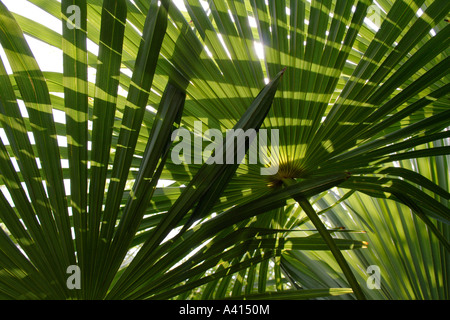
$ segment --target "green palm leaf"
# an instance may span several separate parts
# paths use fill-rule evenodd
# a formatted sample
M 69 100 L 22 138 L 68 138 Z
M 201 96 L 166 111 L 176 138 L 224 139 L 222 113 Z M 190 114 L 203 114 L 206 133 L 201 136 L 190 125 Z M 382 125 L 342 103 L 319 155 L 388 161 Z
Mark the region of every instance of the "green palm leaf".
M 303 299 L 307 298 L 448 299 L 448 255 L 449 190 L 448 158 L 449 152 L 448 47 L 450 29 L 446 20 L 450 7 L 446 0 L 348 1 L 259 0 L 111 1 L 29 0 L 50 18 L 59 20 L 62 29 L 54 30 L 22 12 L 9 12 L 7 0 L 0 2 L 0 43 L 4 51 L 0 65 L 0 210 L 0 299 Z M 213 139 L 205 130 L 216 129 L 224 135 L 230 129 L 279 132 L 269 140 L 270 161 L 250 162 L 257 149 L 249 144 L 223 145 L 214 152 L 245 150 L 246 156 L 240 164 L 208 164 L 196 153 L 189 163 L 177 163 L 173 157 L 172 131 L 186 128 L 196 142 L 197 151 L 211 145 Z M 41 70 L 28 42 L 34 38 L 61 51 L 63 59 L 60 72 Z M 381 289 L 370 290 L 367 283 L 369 265 L 381 269 Z M 81 289 L 68 286 L 69 266 L 79 266 Z M 270 165 L 279 172 L 267 176 L 260 173 Z M 64 120 L 54 118 L 63 113 Z

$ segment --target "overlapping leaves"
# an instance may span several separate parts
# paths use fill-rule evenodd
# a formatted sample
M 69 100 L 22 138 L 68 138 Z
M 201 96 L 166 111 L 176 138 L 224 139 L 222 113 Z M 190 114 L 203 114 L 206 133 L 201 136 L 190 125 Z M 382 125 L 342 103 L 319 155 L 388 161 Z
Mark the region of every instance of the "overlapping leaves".
M 293 199 L 314 199 L 336 186 L 387 200 L 390 206 L 375 209 L 384 214 L 395 214 L 391 199 L 403 205 L 398 217 L 404 222 L 405 204 L 423 221 L 415 225 L 430 232 L 424 239 L 433 245 L 423 268 L 434 266 L 434 288 L 424 294 L 425 279 L 400 293 L 391 283 L 383 288 L 382 297 L 446 297 L 442 264 L 448 256 L 449 199 L 447 163 L 449 130 L 448 77 L 448 45 L 450 29 L 444 20 L 450 8 L 448 1 L 351 1 L 184 0 L 184 12 L 171 1 L 31 1 L 66 24 L 68 6 L 77 5 L 82 11 L 80 28 L 64 29 L 62 35 L 18 14 L 12 14 L 0 3 L 0 42 L 7 55 L 1 66 L 0 121 L 8 141 L 0 144 L 0 171 L 5 192 L 0 194 L 1 209 L 0 258 L 1 263 L 0 292 L 2 298 L 221 298 L 226 297 L 301 298 L 350 293 L 349 289 L 313 290 L 325 287 L 348 287 L 348 275 L 332 282 L 325 274 L 339 274 L 339 268 L 327 254 L 317 253 L 330 248 L 330 238 L 340 251 L 367 247 L 364 236 L 353 241 L 353 227 L 380 229 L 379 238 L 388 222 L 351 226 L 349 234 L 340 229 L 323 229 L 334 237 L 318 237 L 315 229 L 305 229 L 308 218 Z M 260 176 L 260 164 L 221 165 L 173 164 L 169 156 L 171 131 L 180 126 L 193 131 L 195 121 L 202 121 L 204 128 L 263 128 L 280 131 L 279 173 L 270 177 Z M 63 50 L 64 60 L 63 73 L 41 72 L 22 32 Z M 315 205 L 320 210 L 329 206 L 339 215 L 338 223 L 347 224 L 342 214 L 363 216 L 355 206 L 347 213 L 343 203 L 355 203 L 354 194 L 339 201 L 327 195 Z M 381 251 L 376 239 L 373 251 L 359 250 L 345 256 L 361 285 L 365 282 L 358 259 L 365 263 Z M 66 288 L 66 266 L 78 264 L 82 271 L 81 291 Z M 405 247 L 385 252 L 386 259 L 411 262 L 416 267 L 419 256 L 405 256 Z M 408 168 L 408 162 L 431 160 L 440 176 Z M 100 45 L 97 56 L 87 50 L 86 38 Z M 367 21 L 369 10 L 377 11 L 376 31 Z M 404 233 L 425 247 L 422 230 L 411 237 L 408 227 Z M 65 112 L 64 124 L 53 120 L 54 109 Z M 171 187 L 156 187 L 160 178 L 176 181 Z M 89 68 L 96 69 L 96 83 L 87 78 Z M 130 264 L 125 258 L 130 249 L 137 249 Z M 410 280 L 419 268 L 405 268 Z M 57 144 L 60 137 L 67 137 L 67 146 Z M 317 254 L 324 263 L 307 261 Z M 2 65 L 8 63 L 14 74 L 10 75 Z M 388 267 L 402 273 L 398 263 Z M 70 181 L 70 192 L 64 188 L 64 181 Z M 283 188 L 286 178 L 294 184 Z M 392 232 L 394 240 L 404 234 Z M 68 160 L 68 167 L 63 167 L 60 160 Z M 264 54 L 256 50 L 261 43 Z M 28 113 L 23 115 L 22 101 Z

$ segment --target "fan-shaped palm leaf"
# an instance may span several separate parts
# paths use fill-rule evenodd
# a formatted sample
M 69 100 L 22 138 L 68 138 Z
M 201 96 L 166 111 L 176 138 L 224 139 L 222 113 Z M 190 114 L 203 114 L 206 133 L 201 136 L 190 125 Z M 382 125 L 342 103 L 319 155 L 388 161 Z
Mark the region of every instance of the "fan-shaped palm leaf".
M 245 297 L 258 299 L 307 298 L 339 295 L 343 298 L 448 298 L 447 277 L 449 202 L 447 157 L 449 153 L 448 52 L 449 28 L 445 19 L 450 7 L 449 1 L 339 1 L 187 0 L 176 6 L 174 1 L 83 1 L 29 0 L 52 17 L 61 20 L 62 32 L 51 30 L 35 20 L 11 12 L 0 2 L 0 42 L 6 54 L 0 65 L 0 121 L 5 134 L 0 145 L 1 203 L 0 298 L 165 299 Z M 249 163 L 254 148 L 248 144 L 230 147 L 225 140 L 223 147 L 233 151 L 242 147 L 248 154 L 243 163 L 208 164 L 195 152 L 213 144 L 205 130 L 218 129 L 223 133 L 230 129 L 279 130 L 269 141 L 272 162 Z M 25 35 L 60 49 L 64 57 L 62 73 L 41 71 Z M 194 158 L 180 164 L 174 160 L 171 135 L 176 128 L 188 129 L 195 142 Z M 368 290 L 366 284 L 368 265 L 382 266 L 382 289 Z M 81 288 L 68 285 L 68 266 L 79 266 Z M 261 169 L 270 165 L 279 169 L 275 175 L 261 175 Z M 53 113 L 64 112 L 65 121 L 55 121 Z M 332 225 L 317 217 L 326 211 Z M 169 187 L 157 185 L 161 180 L 173 180 Z M 88 43 L 98 44 L 98 53 L 88 49 Z M 341 193 L 341 200 L 328 190 Z M 408 279 L 403 290 L 397 286 Z M 95 69 L 95 81 L 88 76 Z M 214 150 L 220 154 L 220 142 Z

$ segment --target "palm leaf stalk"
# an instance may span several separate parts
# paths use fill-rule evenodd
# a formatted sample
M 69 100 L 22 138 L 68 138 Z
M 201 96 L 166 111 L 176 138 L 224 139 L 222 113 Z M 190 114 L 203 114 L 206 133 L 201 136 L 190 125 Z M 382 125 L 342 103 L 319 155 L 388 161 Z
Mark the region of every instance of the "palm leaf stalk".
M 302 208 L 308 217 L 316 228 L 318 232 L 324 240 L 341 268 L 345 276 L 348 281 L 354 292 L 356 297 L 361 300 L 365 300 L 365 296 L 358 283 L 350 268 L 341 252 L 336 245 L 333 239 L 330 235 L 328 230 L 320 219 L 308 200 L 302 197 L 297 197 L 293 199 L 295 199 L 299 204 Z M 293 181 L 289 180 L 283 180 L 284 185 L 292 185 Z

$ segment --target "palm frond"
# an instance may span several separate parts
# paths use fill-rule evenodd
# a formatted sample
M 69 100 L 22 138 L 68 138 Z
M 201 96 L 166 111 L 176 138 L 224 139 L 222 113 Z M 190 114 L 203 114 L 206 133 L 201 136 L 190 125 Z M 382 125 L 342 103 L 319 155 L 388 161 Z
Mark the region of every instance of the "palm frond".
M 0 2 L 0 43 L 3 50 L 0 66 L 0 189 L 0 299 L 293 299 L 316 298 L 347 299 L 367 297 L 377 299 L 448 299 L 449 171 L 449 27 L 446 21 L 450 6 L 446 0 L 347 1 L 259 0 L 185 0 L 182 5 L 173 1 L 28 0 L 52 19 L 60 20 L 61 30 L 55 30 L 21 12 L 9 12 L 6 1 Z M 172 132 L 183 128 L 194 138 L 197 149 L 212 148 L 214 140 L 207 130 L 217 129 L 224 137 L 229 129 L 278 132 L 268 138 L 267 159 L 253 164 L 250 159 L 257 151 L 251 143 L 231 144 L 225 139 L 214 152 L 245 150 L 243 162 L 211 164 L 196 153 L 190 163 L 174 161 Z M 60 51 L 63 58 L 60 72 L 42 70 L 28 42 L 34 38 Z M 372 290 L 367 286 L 369 265 L 381 269 L 381 289 Z M 76 265 L 81 271 L 81 290 L 68 287 L 68 267 Z M 273 175 L 260 174 L 270 166 L 279 170 Z

